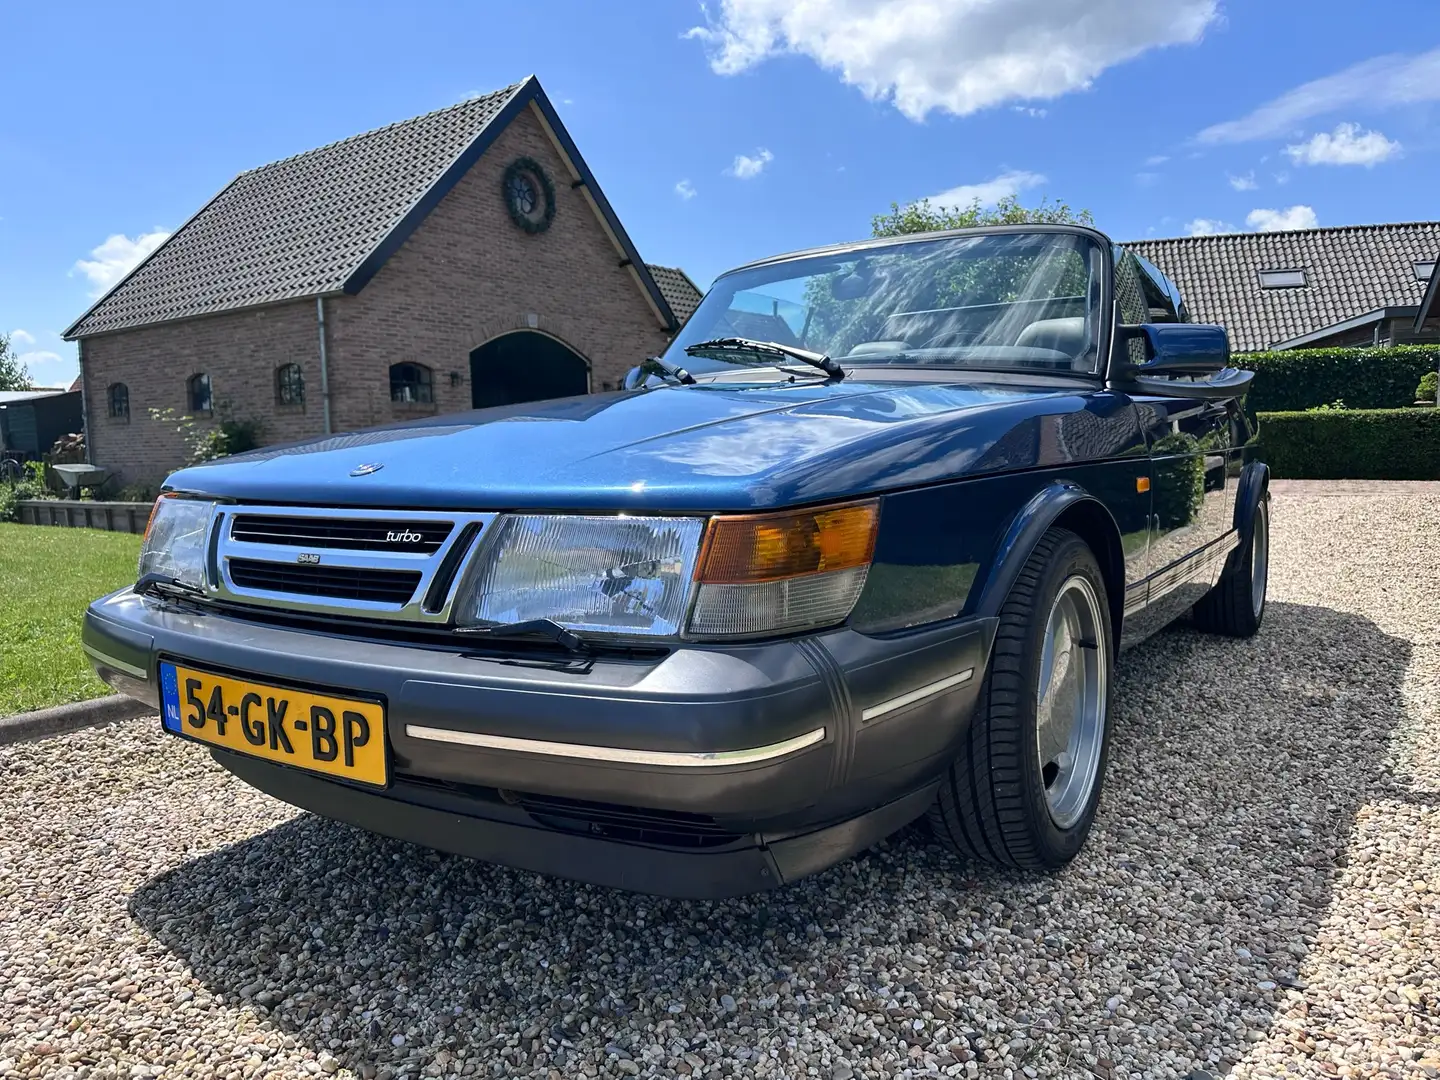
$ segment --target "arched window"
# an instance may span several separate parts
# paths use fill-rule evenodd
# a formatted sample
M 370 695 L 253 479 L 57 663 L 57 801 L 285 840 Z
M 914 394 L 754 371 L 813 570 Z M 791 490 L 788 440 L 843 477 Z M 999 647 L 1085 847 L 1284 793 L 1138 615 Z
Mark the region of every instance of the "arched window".
M 276 400 L 281 405 L 303 405 L 305 401 L 305 384 L 303 372 L 299 364 L 287 363 L 277 367 L 275 376 L 276 382 Z
M 193 413 L 208 413 L 212 411 L 212 400 L 210 380 L 208 374 L 198 373 L 191 376 L 187 381 L 187 399 L 189 411 Z
M 433 393 L 432 371 L 424 365 L 411 362 L 396 363 L 390 367 L 390 381 L 392 402 L 405 403 L 432 404 L 434 400 Z
M 128 386 L 123 383 L 116 383 L 110 385 L 107 391 L 108 416 L 114 419 L 128 421 L 130 416 L 129 405 Z

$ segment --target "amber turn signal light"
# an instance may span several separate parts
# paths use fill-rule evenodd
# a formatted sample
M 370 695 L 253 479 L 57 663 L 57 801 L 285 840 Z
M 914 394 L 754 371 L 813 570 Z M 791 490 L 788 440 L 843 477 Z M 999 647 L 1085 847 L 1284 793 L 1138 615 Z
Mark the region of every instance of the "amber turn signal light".
M 878 502 L 869 502 L 775 514 L 713 518 L 707 531 L 696 573 L 697 581 L 708 584 L 751 584 L 868 566 L 872 560 L 878 519 Z
M 156 517 L 159 507 L 164 499 L 173 497 L 173 493 L 164 493 L 157 497 L 153 504 L 150 512 L 142 539 L 142 543 L 148 539 Z

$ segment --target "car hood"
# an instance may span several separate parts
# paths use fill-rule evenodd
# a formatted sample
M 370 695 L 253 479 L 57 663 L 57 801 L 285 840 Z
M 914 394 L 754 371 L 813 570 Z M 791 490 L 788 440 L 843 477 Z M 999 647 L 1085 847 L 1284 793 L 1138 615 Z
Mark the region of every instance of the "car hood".
M 943 383 L 868 382 L 848 379 L 841 383 L 708 384 L 560 399 L 437 417 L 247 453 L 173 474 L 166 487 L 252 502 L 421 508 L 644 509 L 752 509 L 840 498 L 974 474 L 1042 464 L 1041 418 L 1085 411 L 1087 394 L 1062 388 L 997 382 Z

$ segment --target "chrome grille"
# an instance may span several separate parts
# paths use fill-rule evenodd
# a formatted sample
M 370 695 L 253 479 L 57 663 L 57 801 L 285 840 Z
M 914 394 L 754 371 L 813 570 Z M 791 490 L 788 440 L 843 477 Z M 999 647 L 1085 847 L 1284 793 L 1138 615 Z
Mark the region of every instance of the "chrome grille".
M 411 600 L 423 574 L 417 570 L 394 570 L 270 562 L 233 558 L 228 561 L 229 576 L 236 586 L 255 590 L 385 604 L 404 605 Z
M 232 518 L 231 539 L 248 543 L 348 550 L 416 552 L 429 555 L 437 552 L 451 533 L 455 523 L 448 520 L 418 520 L 402 517 L 388 518 L 263 515 L 241 513 Z
M 443 624 L 449 621 L 457 585 L 467 561 L 485 544 L 497 515 L 493 513 L 259 505 L 222 506 L 212 522 L 210 589 L 218 599 L 297 612 Z

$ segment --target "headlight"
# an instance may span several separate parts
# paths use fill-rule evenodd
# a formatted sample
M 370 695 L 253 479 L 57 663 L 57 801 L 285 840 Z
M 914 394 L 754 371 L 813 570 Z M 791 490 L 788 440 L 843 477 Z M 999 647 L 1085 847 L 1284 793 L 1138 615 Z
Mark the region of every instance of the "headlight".
M 157 499 L 151 514 L 139 560 L 138 572 L 140 577 L 154 572 L 199 588 L 205 587 L 205 542 L 206 530 L 215 505 L 212 501 L 190 499 L 168 494 Z
M 879 504 L 870 503 L 743 517 L 688 518 L 608 516 L 517 515 L 506 518 L 461 589 L 455 610 L 461 626 L 510 624 L 546 618 L 574 631 L 648 637 L 729 638 L 753 637 L 832 626 L 847 618 L 864 585 L 873 554 Z
M 675 636 L 683 623 L 703 523 L 701 519 L 659 517 L 518 515 L 507 518 L 472 574 L 456 608 L 461 624 L 498 624 L 548 619 L 574 630 L 630 635 Z

